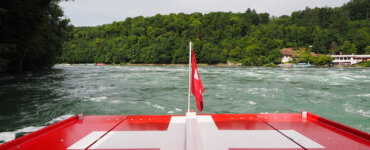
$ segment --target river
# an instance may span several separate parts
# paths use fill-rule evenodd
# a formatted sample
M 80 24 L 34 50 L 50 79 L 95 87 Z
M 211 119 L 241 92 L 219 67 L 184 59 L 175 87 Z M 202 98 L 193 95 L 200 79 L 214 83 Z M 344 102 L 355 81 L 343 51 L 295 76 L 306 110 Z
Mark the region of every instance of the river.
M 27 73 L 16 75 L 0 75 L 0 143 L 7 141 L 80 113 L 87 115 L 112 115 L 135 114 L 184 114 L 187 106 L 187 74 L 187 66 L 76 66 L 56 65 L 51 69 L 43 70 L 36 73 Z M 305 110 L 364 131 L 370 133 L 370 68 L 285 68 L 201 66 L 199 71 L 205 91 L 204 96 L 204 109 L 202 113 L 299 113 Z M 196 109 L 193 97 L 192 110 Z

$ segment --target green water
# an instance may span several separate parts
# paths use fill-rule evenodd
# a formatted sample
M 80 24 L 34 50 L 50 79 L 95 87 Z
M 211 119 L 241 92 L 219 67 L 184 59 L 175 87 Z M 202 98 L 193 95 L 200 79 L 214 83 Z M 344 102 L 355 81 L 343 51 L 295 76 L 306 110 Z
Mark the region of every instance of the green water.
M 27 73 L 20 75 L 8 75 L 0 77 L 0 141 L 7 141 L 20 134 L 30 132 L 69 117 L 75 114 L 83 113 L 87 115 L 154 114 L 184 114 L 187 106 L 187 66 L 69 66 L 57 65 L 51 69 L 33 73 Z M 225 67 L 207 66 L 198 68 L 205 89 L 204 98 L 204 113 L 299 113 L 302 109 L 370 133 L 370 68 L 277 68 L 255 67 Z M 196 108 L 194 101 L 192 101 L 192 110 Z

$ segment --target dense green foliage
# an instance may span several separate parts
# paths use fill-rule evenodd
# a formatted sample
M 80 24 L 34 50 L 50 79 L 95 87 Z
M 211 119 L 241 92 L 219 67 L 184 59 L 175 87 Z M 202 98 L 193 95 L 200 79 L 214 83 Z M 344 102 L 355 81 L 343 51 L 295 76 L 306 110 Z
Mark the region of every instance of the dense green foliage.
M 358 64 L 358 65 L 364 67 L 370 67 L 370 61 L 367 61 L 363 62 Z
M 0 72 L 9 72 L 29 70 L 37 69 L 43 67 L 47 67 L 53 65 L 56 61 L 56 57 L 60 56 L 63 40 L 67 32 L 68 24 L 69 20 L 62 18 L 63 12 L 58 5 L 58 1 L 54 0 L 0 0 L 0 38 L 1 36 L 0 45 Z
M 325 54 L 342 52 L 346 54 L 354 53 L 363 54 L 369 45 L 370 36 L 369 21 L 368 17 L 370 5 L 369 0 L 353 0 L 343 6 L 336 8 L 307 8 L 302 11 L 293 12 L 290 16 L 272 17 L 267 13 L 257 13 L 253 10 L 249 9 L 243 13 L 221 12 L 214 12 L 206 14 L 197 13 L 187 14 L 182 13 L 166 15 L 157 15 L 150 17 L 142 17 L 128 18 L 124 21 L 93 27 L 76 27 L 69 34 L 68 41 L 63 44 L 63 53 L 59 60 L 60 62 L 77 63 L 131 63 L 188 63 L 188 42 L 193 41 L 198 62 L 212 64 L 233 61 L 241 62 L 245 65 L 259 65 L 275 63 L 280 63 L 281 56 L 280 49 L 284 47 L 298 48 L 303 47 L 317 53 Z
M 293 63 L 310 63 L 323 66 L 323 65 L 327 65 L 329 66 L 334 59 L 335 58 L 333 58 L 329 56 L 323 55 L 315 56 L 311 55 L 311 52 L 307 51 L 303 51 L 305 52 L 300 52 L 296 55 L 293 55 Z

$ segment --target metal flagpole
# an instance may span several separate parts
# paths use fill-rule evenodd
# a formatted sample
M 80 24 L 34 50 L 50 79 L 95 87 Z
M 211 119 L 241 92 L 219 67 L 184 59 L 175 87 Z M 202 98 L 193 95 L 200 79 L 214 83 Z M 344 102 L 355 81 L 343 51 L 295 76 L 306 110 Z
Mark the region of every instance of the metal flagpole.
M 188 87 L 188 112 L 190 112 L 190 108 L 191 92 L 191 64 L 192 62 L 191 63 L 192 59 L 191 61 L 192 54 L 191 56 L 192 50 L 192 44 L 193 43 L 189 42 L 189 69 L 188 73 L 189 72 Z

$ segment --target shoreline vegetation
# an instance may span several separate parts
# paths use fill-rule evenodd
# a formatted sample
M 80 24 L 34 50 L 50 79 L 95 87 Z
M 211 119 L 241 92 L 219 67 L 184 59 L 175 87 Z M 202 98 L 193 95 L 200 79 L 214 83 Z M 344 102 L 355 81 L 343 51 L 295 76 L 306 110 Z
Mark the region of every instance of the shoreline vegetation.
M 289 15 L 273 16 L 267 13 L 257 13 L 254 9 L 246 8 L 246 12 L 218 12 L 202 13 L 196 12 L 189 14 L 182 13 L 163 15 L 159 14 L 148 17 L 139 16 L 135 17 L 129 17 L 122 21 L 97 26 L 85 27 L 74 27 L 69 24 L 69 19 L 64 16 L 63 11 L 58 4 L 59 0 L 39 1 L 2 0 L 0 8 L 0 30 L 1 34 L 0 51 L 0 73 L 30 71 L 52 66 L 57 63 L 67 62 L 72 64 L 76 63 L 135 64 L 186 64 L 188 60 L 188 42 L 193 41 L 197 63 L 210 64 L 224 64 L 230 61 L 245 66 L 274 66 L 280 64 L 282 56 L 279 50 L 283 48 L 306 49 L 307 54 L 311 52 L 324 55 L 333 54 L 370 54 L 370 22 L 368 9 L 370 5 L 370 0 L 352 0 L 340 7 L 306 8 L 302 10 L 293 12 Z M 297 63 L 309 62 L 318 65 L 326 65 L 329 59 L 323 58 L 300 57 Z M 361 66 L 369 66 L 367 62 Z
M 150 64 L 152 63 L 146 64 L 138 64 L 126 63 L 124 64 L 106 64 L 106 66 L 188 66 L 188 64 Z M 197 64 L 197 66 L 242 66 L 242 64 L 231 64 L 223 63 L 213 64 L 209 64 L 199 63 L 201 64 Z M 55 65 L 70 65 L 74 66 L 87 65 L 94 64 L 92 65 L 97 65 L 97 62 L 96 64 L 94 63 L 84 63 L 74 64 L 64 63 L 60 63 Z
M 107 66 L 188 66 L 188 64 L 138 64 L 127 63 L 123 64 L 104 64 Z M 325 67 L 342 68 L 363 67 L 370 67 L 370 66 L 360 64 L 356 64 L 354 65 L 340 65 L 332 66 L 326 65 L 311 67 L 309 68 L 321 68 Z M 227 63 L 209 64 L 199 63 L 201 64 L 197 64 L 197 66 L 220 66 L 235 67 L 239 67 L 243 66 L 241 63 L 237 64 Z M 61 63 L 59 63 L 54 65 L 58 65 L 77 66 L 82 66 L 80 65 L 87 66 L 93 64 L 93 66 L 97 66 L 97 63 L 81 63 L 77 64 Z M 286 64 L 281 64 L 277 65 L 273 64 L 268 64 L 258 67 L 280 67 L 285 68 L 287 67 L 283 65 L 294 65 L 291 63 L 284 63 Z
M 370 29 L 368 25 L 370 21 L 367 10 L 370 6 L 370 0 L 352 0 L 340 7 L 307 8 L 300 11 L 295 11 L 288 15 L 284 15 L 279 17 L 271 16 L 267 13 L 258 13 L 251 8 L 242 13 L 226 12 L 212 12 L 204 14 L 196 12 L 189 14 L 181 13 L 165 15 L 158 14 L 150 17 L 139 16 L 132 18 L 128 17 L 123 21 L 91 27 L 74 27 L 72 31 L 68 33 L 68 37 L 63 46 L 62 55 L 58 58 L 58 62 L 77 63 L 94 63 L 117 64 L 125 63 L 138 64 L 186 64 L 188 60 L 188 42 L 192 41 L 194 45 L 194 50 L 198 63 L 209 64 L 224 64 L 230 61 L 240 63 L 244 66 L 274 66 L 280 64 L 283 54 L 279 51 L 284 48 L 291 48 L 295 50 L 306 50 L 298 55 L 299 59 L 294 59 L 292 63 L 309 63 L 318 66 L 328 65 L 332 61 L 331 57 L 327 57 L 328 54 L 370 54 Z M 322 56 L 312 57 L 311 52 Z

